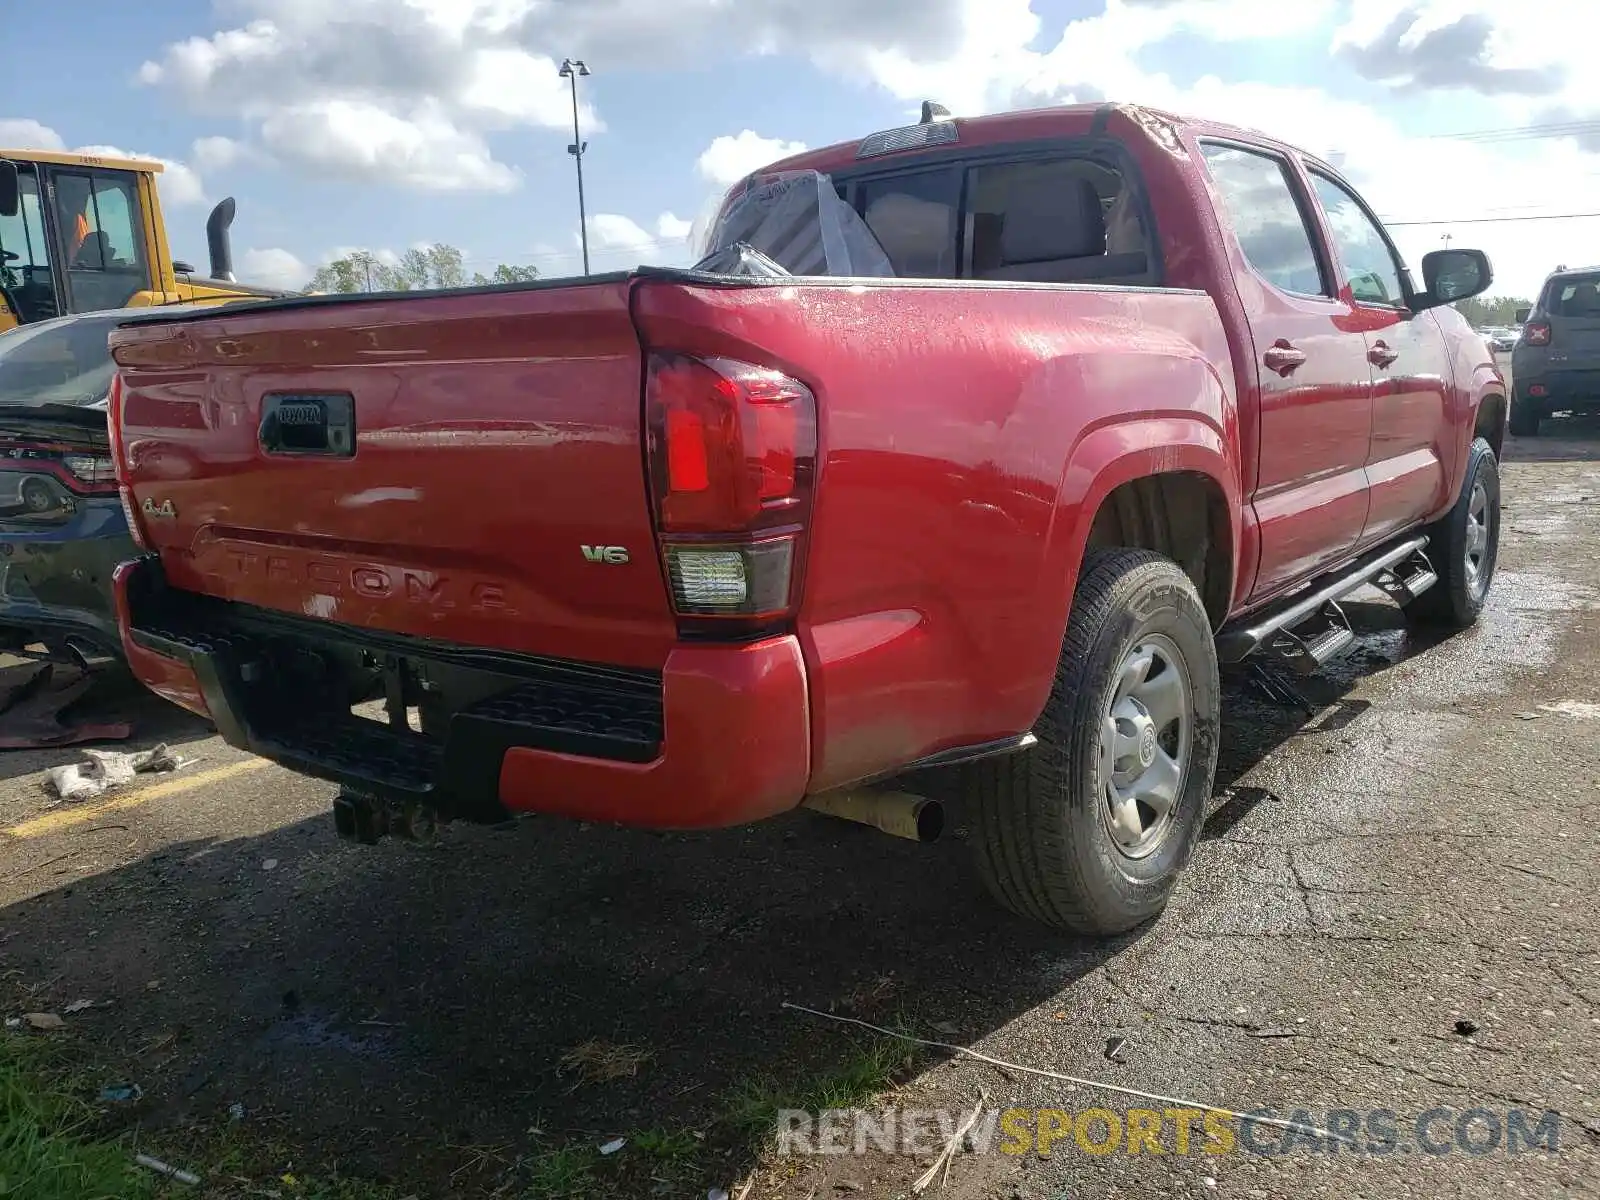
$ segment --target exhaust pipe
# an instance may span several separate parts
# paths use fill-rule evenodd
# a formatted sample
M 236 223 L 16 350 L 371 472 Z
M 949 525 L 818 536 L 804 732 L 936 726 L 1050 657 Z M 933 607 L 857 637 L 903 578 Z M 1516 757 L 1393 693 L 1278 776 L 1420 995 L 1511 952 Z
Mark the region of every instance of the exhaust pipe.
M 217 204 L 208 218 L 206 227 L 211 277 L 222 281 L 236 282 L 233 270 L 229 229 L 236 215 L 236 203 L 233 197 L 227 197 Z
M 66 641 L 65 646 L 74 664 L 87 673 L 96 673 L 115 665 L 119 660 L 115 655 L 111 654 L 92 642 L 70 636 Z
M 890 835 L 921 843 L 931 843 L 941 836 L 944 824 L 943 806 L 939 801 L 909 794 L 861 788 L 833 791 L 806 797 L 801 806 L 820 813 L 872 827 Z

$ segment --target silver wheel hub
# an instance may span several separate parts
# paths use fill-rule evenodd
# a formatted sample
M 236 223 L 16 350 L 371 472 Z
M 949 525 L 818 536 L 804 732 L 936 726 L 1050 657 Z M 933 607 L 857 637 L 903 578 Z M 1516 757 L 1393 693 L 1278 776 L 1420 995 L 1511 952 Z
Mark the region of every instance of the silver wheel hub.
M 1193 702 L 1184 658 L 1174 643 L 1163 635 L 1150 635 L 1136 643 L 1118 668 L 1114 690 L 1102 720 L 1099 744 L 1102 816 L 1113 843 L 1126 858 L 1141 859 L 1157 851 L 1172 828 L 1175 811 L 1185 784 L 1194 730 Z
M 1465 536 L 1464 563 L 1466 580 L 1475 593 L 1483 586 L 1486 560 L 1490 545 L 1493 516 L 1484 484 L 1480 481 L 1475 484 L 1469 500 Z

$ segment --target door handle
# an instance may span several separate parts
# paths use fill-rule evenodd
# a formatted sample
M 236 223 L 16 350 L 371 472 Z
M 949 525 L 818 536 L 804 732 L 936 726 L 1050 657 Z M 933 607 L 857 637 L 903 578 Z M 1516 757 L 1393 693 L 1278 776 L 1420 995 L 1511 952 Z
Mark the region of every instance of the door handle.
M 1263 354 L 1263 361 L 1266 367 L 1282 376 L 1287 377 L 1306 361 L 1306 354 L 1296 348 L 1285 339 L 1279 339 Z
M 1372 365 L 1384 368 L 1391 366 L 1399 357 L 1398 352 L 1388 347 L 1386 343 L 1380 340 L 1374 343 L 1368 352 L 1368 360 Z

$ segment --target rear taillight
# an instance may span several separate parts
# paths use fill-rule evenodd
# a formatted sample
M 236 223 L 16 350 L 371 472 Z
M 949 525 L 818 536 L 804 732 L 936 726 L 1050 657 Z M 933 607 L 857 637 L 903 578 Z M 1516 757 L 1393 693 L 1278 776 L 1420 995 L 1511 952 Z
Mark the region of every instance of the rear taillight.
M 658 351 L 649 357 L 646 397 L 647 441 L 657 523 L 674 609 L 680 616 L 728 618 L 765 623 L 791 615 L 796 601 L 798 559 L 809 513 L 816 466 L 816 401 L 807 386 L 777 371 L 728 358 L 700 358 Z
M 79 454 L 68 454 L 62 457 L 62 466 L 76 479 L 94 489 L 104 488 L 117 483 L 115 464 L 111 458 L 99 456 Z
M 1522 335 L 1522 341 L 1531 346 L 1548 346 L 1551 342 L 1552 328 L 1548 322 L 1532 322 L 1525 325 Z
M 131 538 L 140 549 L 147 550 L 151 548 L 143 530 L 129 481 L 129 469 L 132 465 L 128 458 L 123 431 L 124 384 L 121 376 L 118 372 L 113 374 L 108 397 L 108 426 L 112 463 L 116 478 L 122 507 Z

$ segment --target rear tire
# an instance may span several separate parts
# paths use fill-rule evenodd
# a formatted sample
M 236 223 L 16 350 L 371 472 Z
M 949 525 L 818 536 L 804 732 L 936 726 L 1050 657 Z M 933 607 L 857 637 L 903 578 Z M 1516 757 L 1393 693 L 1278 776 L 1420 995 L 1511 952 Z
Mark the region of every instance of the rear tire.
M 1514 398 L 1509 418 L 1509 428 L 1512 435 L 1520 437 L 1533 437 L 1539 434 L 1543 414 L 1537 403 L 1526 398 Z
M 1049 925 L 1090 935 L 1112 935 L 1135 927 L 1160 914 L 1198 838 L 1217 762 L 1220 697 L 1216 652 L 1209 620 L 1192 581 L 1175 563 L 1145 550 L 1094 551 L 1085 560 L 1051 694 L 1034 732 L 1040 741 L 1031 751 L 968 766 L 965 791 L 972 813 L 977 866 L 988 887 L 1006 908 Z
M 1500 486 L 1497 462 L 1488 441 L 1478 437 L 1470 446 L 1467 469 L 1457 501 L 1448 514 L 1429 529 L 1428 553 L 1439 578 L 1437 584 L 1406 606 L 1407 615 L 1421 622 L 1463 630 L 1475 623 L 1487 598 L 1497 562 L 1500 521 Z

